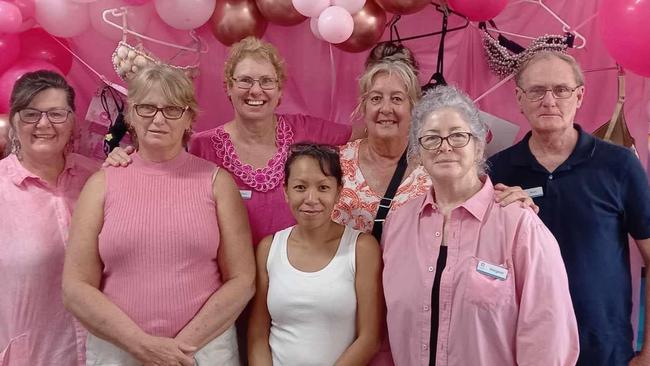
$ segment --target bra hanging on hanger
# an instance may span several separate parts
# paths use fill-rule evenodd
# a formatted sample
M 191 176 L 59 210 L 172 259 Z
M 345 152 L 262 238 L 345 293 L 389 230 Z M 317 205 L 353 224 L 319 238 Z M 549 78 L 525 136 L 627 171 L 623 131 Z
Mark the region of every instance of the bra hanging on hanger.
M 630 148 L 633 148 L 635 141 L 628 129 L 624 114 L 625 92 L 625 71 L 619 65 L 618 70 L 618 96 L 611 119 L 593 132 L 593 135 L 598 137 L 606 141 Z
M 520 0 L 507 5 L 510 7 L 525 3 L 533 4 L 539 6 L 542 10 L 550 15 L 558 22 L 562 25 L 562 33 L 571 33 L 577 41 L 573 48 L 580 49 L 584 48 L 586 46 L 587 40 L 577 29 L 583 26 L 586 22 L 581 23 L 578 27 L 572 27 L 541 0 Z M 510 36 L 533 40 L 537 39 L 538 37 L 513 32 L 509 32 L 495 28 L 486 27 L 485 29 L 488 31 Z M 593 15 L 586 21 L 593 19 L 594 15 Z
M 128 7 L 120 7 L 122 8 L 109 9 L 105 10 L 102 15 L 105 22 L 110 25 L 122 30 L 123 36 L 112 55 L 112 60 L 115 71 L 122 79 L 126 81 L 145 67 L 152 64 L 163 64 L 171 68 L 176 69 L 184 73 L 191 78 L 195 78 L 198 74 L 198 67 L 201 54 L 207 52 L 207 46 L 196 34 L 193 29 L 189 34 L 192 39 L 192 46 L 185 46 L 156 39 L 128 29 L 127 19 Z M 177 49 L 178 53 L 168 61 L 164 61 L 145 49 L 142 43 L 142 39 L 173 48 Z M 196 54 L 196 58 L 193 64 L 185 66 L 179 66 L 171 64 L 171 61 L 182 53 L 188 51 Z M 121 26 L 109 19 L 109 15 L 116 17 L 121 17 L 122 22 Z M 129 36 L 135 37 L 139 42 L 135 46 L 130 44 L 128 40 Z
M 431 77 L 429 81 L 421 88 L 423 93 L 431 90 L 438 86 L 443 86 L 448 85 L 443 75 L 444 69 L 444 63 L 445 41 L 446 36 L 449 31 L 448 28 L 448 13 L 443 11 L 442 25 L 442 29 L 440 34 L 440 38 L 438 51 L 437 58 L 436 71 Z

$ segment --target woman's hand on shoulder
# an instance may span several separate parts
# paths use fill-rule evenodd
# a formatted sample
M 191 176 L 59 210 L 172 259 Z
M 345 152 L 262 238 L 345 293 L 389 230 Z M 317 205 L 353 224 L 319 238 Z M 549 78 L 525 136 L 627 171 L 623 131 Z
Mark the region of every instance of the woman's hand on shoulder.
M 507 206 L 515 202 L 519 202 L 522 208 L 530 207 L 535 213 L 539 213 L 539 207 L 535 204 L 533 200 L 522 188 L 518 186 L 514 186 L 510 187 L 500 183 L 494 185 L 495 193 L 495 201 L 503 207 Z
M 193 355 L 197 350 L 196 347 L 188 345 L 179 341 L 170 338 L 150 336 L 146 336 L 135 349 L 133 355 L 145 366 L 176 366 L 180 365 L 185 366 L 195 366 Z
M 132 154 L 135 152 L 135 148 L 132 146 L 128 146 L 125 148 L 117 147 L 111 151 L 102 165 L 102 167 L 110 167 L 108 166 L 117 167 L 125 167 L 131 164 L 132 160 L 130 156 Z

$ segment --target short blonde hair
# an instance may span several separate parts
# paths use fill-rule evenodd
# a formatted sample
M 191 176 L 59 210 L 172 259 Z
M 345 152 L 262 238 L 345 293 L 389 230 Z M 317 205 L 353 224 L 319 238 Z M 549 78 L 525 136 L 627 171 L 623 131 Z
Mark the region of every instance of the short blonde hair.
M 234 71 L 239 62 L 248 57 L 260 59 L 270 62 L 275 70 L 278 81 L 278 87 L 281 89 L 286 79 L 286 70 L 285 63 L 278 51 L 271 43 L 264 41 L 252 36 L 249 36 L 234 44 L 229 51 L 229 55 L 225 63 L 224 70 L 224 82 L 228 87 L 232 87 L 233 81 Z
M 143 69 L 129 80 L 128 89 L 128 100 L 129 108 L 127 116 L 127 122 L 133 118 L 135 113 L 133 106 L 143 101 L 153 88 L 157 88 L 161 90 L 163 95 L 170 104 L 178 106 L 187 107 L 186 113 L 190 113 L 193 124 L 200 111 L 199 110 L 193 82 L 181 71 L 164 66 L 156 64 Z M 191 132 L 186 132 L 183 137 L 183 144 L 186 145 L 191 135 Z M 129 123 L 129 131 L 136 144 L 136 138 Z

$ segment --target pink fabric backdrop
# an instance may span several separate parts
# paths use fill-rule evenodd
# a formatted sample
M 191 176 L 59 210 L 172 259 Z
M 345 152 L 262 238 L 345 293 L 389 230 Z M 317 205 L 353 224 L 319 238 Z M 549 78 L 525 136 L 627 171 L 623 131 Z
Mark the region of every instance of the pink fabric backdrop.
M 292 27 L 269 25 L 264 38 L 277 46 L 286 60 L 289 78 L 284 89 L 280 112 L 309 114 L 346 124 L 357 100 L 357 80 L 367 53 L 353 54 L 347 53 L 314 38 L 310 32 L 308 21 Z M 489 70 L 484 57 L 479 30 L 471 26 L 463 30 L 451 33 L 447 37 L 445 55 L 445 77 L 448 82 L 458 86 L 475 98 L 499 81 Z M 232 118 L 233 112 L 224 92 L 222 70 L 227 48 L 216 41 L 205 25 L 198 33 L 209 45 L 209 52 L 202 57 L 197 89 L 202 113 L 195 126 L 198 131 L 218 126 Z M 586 73 L 586 99 L 576 118 L 587 131 L 592 131 L 611 117 L 617 96 L 616 71 Z M 648 158 L 648 131 L 650 124 L 650 80 L 628 73 L 625 112 L 630 129 L 637 142 L 637 148 L 645 165 Z M 538 6 L 530 4 L 511 5 L 495 19 L 500 29 L 535 36 L 546 34 L 562 34 L 561 26 Z M 120 82 L 112 68 L 111 56 L 117 43 L 106 38 L 92 29 L 71 41 L 74 51 L 99 72 L 114 81 Z M 481 109 L 522 126 L 518 139 L 530 129 L 514 101 L 514 83 L 510 81 L 478 103 Z M 616 66 L 615 62 L 607 53 L 598 35 L 597 22 L 593 19 L 578 30 L 587 37 L 587 46 L 583 49 L 570 51 L 580 62 L 585 70 Z M 577 26 L 597 12 L 599 0 L 549 0 L 544 2 L 571 25 Z M 78 93 L 79 117 L 82 122 L 90 99 L 102 82 L 79 62 L 75 62 L 69 76 Z M 402 17 L 398 24 L 400 35 L 406 37 L 440 30 L 441 15 L 430 7 L 416 14 Z M 404 42 L 415 52 L 421 67 L 421 80 L 424 84 L 435 70 L 439 36 Z M 190 41 L 186 33 L 172 30 L 154 15 L 145 34 L 182 43 Z M 148 48 L 161 57 L 171 57 L 176 51 L 145 43 Z M 637 274 L 640 261 L 638 254 L 633 256 L 633 273 Z M 451 15 L 450 27 L 462 24 L 463 20 Z M 635 275 L 635 320 L 637 309 L 638 281 Z M 525 46 L 528 40 L 511 38 Z M 389 39 L 387 30 L 383 39 Z
M 310 32 L 308 21 L 295 26 L 285 27 L 270 24 L 264 38 L 277 46 L 286 60 L 289 77 L 279 111 L 310 114 L 342 123 L 349 123 L 349 116 L 357 100 L 357 78 L 362 70 L 366 52 L 357 54 L 347 53 L 314 38 Z M 487 69 L 479 32 L 474 26 L 447 35 L 445 58 L 445 76 L 447 81 L 458 86 L 475 98 L 500 80 Z M 220 125 L 233 117 L 232 109 L 223 89 L 222 67 L 228 50 L 215 39 L 206 25 L 197 32 L 209 44 L 209 52 L 202 57 L 197 87 L 202 113 L 195 127 L 199 131 Z M 615 104 L 617 90 L 616 71 L 586 73 L 586 99 L 576 118 L 588 131 L 592 131 L 610 118 Z M 650 119 L 650 80 L 628 73 L 625 112 L 632 133 L 638 143 L 637 147 L 644 163 L 647 161 L 647 138 Z M 545 34 L 562 34 L 561 25 L 539 7 L 532 4 L 509 5 L 495 20 L 500 29 L 535 36 Z M 116 42 L 107 39 L 92 29 L 71 41 L 75 52 L 100 73 L 116 82 L 120 81 L 112 68 L 111 58 Z M 513 81 L 509 82 L 479 102 L 480 109 L 523 126 L 518 138 L 528 131 L 528 127 L 515 102 Z M 614 66 L 615 62 L 607 53 L 598 36 L 597 23 L 594 18 L 578 30 L 587 37 L 587 47 L 570 51 L 580 62 L 585 70 Z M 599 0 L 549 0 L 544 2 L 571 25 L 579 25 L 597 11 Z M 404 37 L 440 30 L 441 16 L 432 6 L 416 14 L 402 17 L 398 24 L 399 34 Z M 421 66 L 421 80 L 424 84 L 435 70 L 439 36 L 404 42 L 414 51 Z M 76 61 L 69 75 L 79 94 L 79 116 L 83 117 L 91 95 L 100 84 L 99 80 L 82 65 Z M 181 43 L 190 41 L 186 33 L 172 30 L 154 15 L 146 34 Z M 175 51 L 151 44 L 144 44 L 160 57 L 170 57 Z M 463 20 L 452 15 L 449 20 L 451 27 L 462 24 Z M 528 40 L 509 37 L 525 46 Z M 389 39 L 387 30 L 383 39 Z

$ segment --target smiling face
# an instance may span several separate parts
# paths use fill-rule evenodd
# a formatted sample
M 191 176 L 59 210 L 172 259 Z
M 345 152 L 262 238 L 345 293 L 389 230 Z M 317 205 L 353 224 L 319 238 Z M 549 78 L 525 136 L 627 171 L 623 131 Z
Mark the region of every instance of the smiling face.
M 422 163 L 434 182 L 447 182 L 462 183 L 463 181 L 474 182 L 478 175 L 478 163 L 481 159 L 483 152 L 476 142 L 474 137 L 471 137 L 467 145 L 458 148 L 454 148 L 449 145 L 448 141 L 443 141 L 439 149 L 427 150 L 420 146 L 420 155 L 422 159 Z M 420 136 L 431 135 L 437 135 L 444 138 L 455 132 L 471 132 L 469 125 L 456 110 L 449 108 L 444 108 L 431 113 L 426 119 L 420 132 Z
M 249 89 L 238 87 L 236 82 L 230 81 L 227 84 L 227 92 L 232 102 L 237 117 L 246 120 L 255 120 L 272 118 L 282 94 L 279 84 L 275 88 L 268 90 L 262 89 L 259 82 L 254 82 L 253 86 Z M 269 78 L 277 80 L 278 76 L 274 67 L 269 61 L 255 57 L 246 57 L 239 62 L 235 67 L 233 73 L 233 78 L 238 79 L 246 78 L 255 79 L 260 79 Z
M 63 158 L 65 148 L 71 138 L 74 127 L 74 120 L 73 113 L 69 113 L 66 121 L 59 124 L 52 124 L 48 119 L 46 115 L 42 115 L 39 121 L 34 124 L 30 124 L 22 122 L 18 112 L 13 117 L 13 125 L 15 128 L 17 138 L 20 144 L 20 157 L 28 161 L 45 161 Z M 67 95 L 64 90 L 53 88 L 48 88 L 36 94 L 27 107 L 41 111 L 48 111 L 58 109 L 71 110 L 67 100 Z
M 331 219 L 331 214 L 334 207 L 338 200 L 341 187 L 337 183 L 336 177 L 328 176 L 323 173 L 317 160 L 309 156 L 303 156 L 295 159 L 291 164 L 285 187 L 285 197 L 295 218 L 299 225 L 306 225 L 312 227 L 316 227 L 328 223 Z
M 375 76 L 374 80 L 365 100 L 365 109 L 364 118 L 369 136 L 380 138 L 394 138 L 406 140 L 409 133 L 411 105 L 406 88 L 405 84 L 397 74 L 393 73 L 380 73 Z
M 185 111 L 179 119 L 166 119 L 162 111 L 157 111 L 153 117 L 141 117 L 136 113 L 134 105 L 131 105 L 132 110 L 130 112 L 131 125 L 137 136 L 139 148 L 146 153 L 147 150 L 159 152 L 164 151 L 173 156 L 182 150 L 183 146 L 183 138 L 185 131 L 190 129 L 192 120 L 191 113 Z M 160 88 L 154 85 L 146 96 L 136 104 L 143 105 L 149 105 L 161 108 L 168 106 L 174 106 L 163 94 Z M 187 106 L 175 106 L 184 108 Z
M 585 86 L 578 86 L 573 69 L 567 62 L 555 57 L 539 59 L 526 67 L 521 76 L 520 84 L 516 91 L 516 96 L 522 112 L 528 120 L 534 132 L 543 133 L 553 133 L 566 131 L 572 129 L 577 109 L 581 106 Z M 549 90 L 540 101 L 530 101 L 523 91 L 538 87 L 549 89 L 558 86 L 564 86 L 572 89 L 578 87 L 569 98 L 561 99 L 555 98 Z

